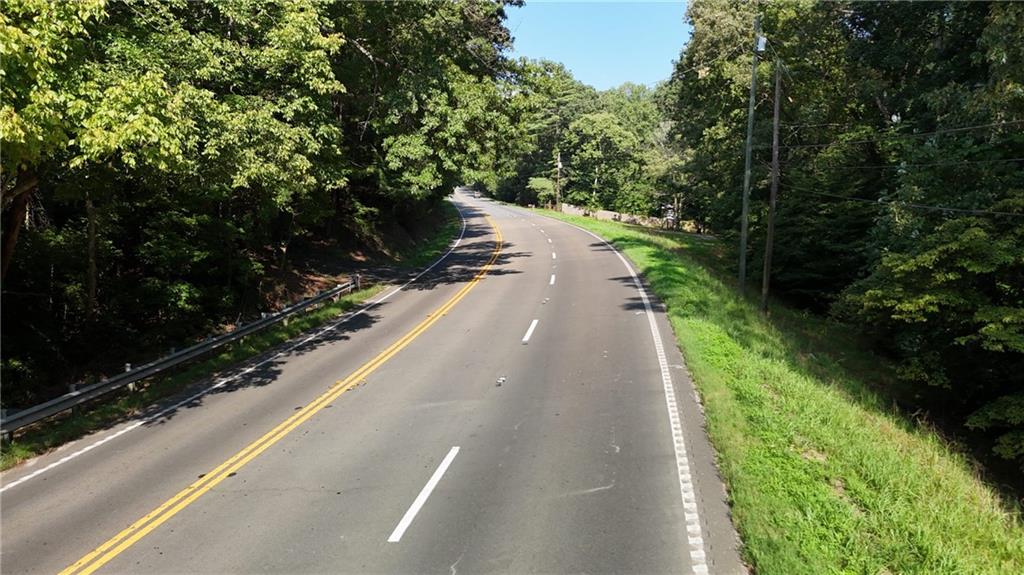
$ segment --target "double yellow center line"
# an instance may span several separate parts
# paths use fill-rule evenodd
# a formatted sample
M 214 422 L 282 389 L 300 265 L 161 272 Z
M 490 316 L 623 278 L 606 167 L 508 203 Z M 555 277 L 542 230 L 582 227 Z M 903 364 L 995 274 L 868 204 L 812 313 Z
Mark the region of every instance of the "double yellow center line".
M 382 365 L 435 323 L 460 301 L 479 282 L 496 260 L 502 247 L 502 236 L 499 228 L 489 216 L 484 216 L 495 232 L 496 241 L 494 249 L 486 263 L 465 286 L 418 325 L 375 357 L 347 377 L 336 382 L 323 394 L 252 443 L 212 470 L 149 513 L 62 571 L 60 575 L 80 574 L 84 575 L 92 573 L 110 561 L 269 448 Z

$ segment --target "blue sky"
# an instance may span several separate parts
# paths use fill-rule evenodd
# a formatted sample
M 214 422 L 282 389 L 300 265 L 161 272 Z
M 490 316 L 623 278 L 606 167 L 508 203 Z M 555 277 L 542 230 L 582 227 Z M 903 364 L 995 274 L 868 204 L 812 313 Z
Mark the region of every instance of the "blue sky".
M 672 70 L 672 61 L 679 58 L 680 51 L 690 35 L 689 27 L 684 24 L 685 2 L 603 2 L 594 0 L 550 2 L 527 0 L 523 8 L 507 8 L 507 25 L 515 38 L 515 49 L 512 55 L 537 59 L 542 58 L 562 62 L 581 81 L 601 90 L 629 81 L 651 85 L 668 78 Z

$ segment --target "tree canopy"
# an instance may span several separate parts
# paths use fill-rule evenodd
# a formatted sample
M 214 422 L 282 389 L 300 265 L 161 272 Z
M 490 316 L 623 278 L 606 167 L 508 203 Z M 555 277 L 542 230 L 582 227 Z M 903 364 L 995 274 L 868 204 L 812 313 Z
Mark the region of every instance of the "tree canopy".
M 881 351 L 897 360 L 902 379 L 914 389 L 921 405 L 966 416 L 969 426 L 1002 429 L 995 450 L 1011 458 L 1024 455 L 1024 421 L 1019 412 L 1024 370 L 1024 141 L 1024 61 L 1020 59 L 1024 8 L 1014 3 L 738 3 L 694 1 L 687 12 L 694 34 L 675 67 L 667 107 L 677 148 L 684 158 L 682 187 L 711 229 L 731 243 L 736 231 L 743 165 L 742 150 L 755 11 L 760 14 L 767 48 L 762 57 L 755 128 L 755 168 L 751 216 L 752 246 L 763 245 L 771 121 L 771 73 L 781 65 L 784 95 L 781 105 L 782 167 L 772 283 L 786 299 L 856 325 L 875 338 Z M 751 258 L 761 258 L 761 247 L 752 247 Z
M 373 244 L 397 226 L 412 227 L 460 182 L 494 186 L 520 141 L 522 98 L 516 90 L 518 67 L 504 55 L 511 44 L 502 3 L 469 0 L 457 3 L 383 2 L 129 0 L 68 2 L 11 0 L 0 14 L 0 55 L 4 59 L 0 124 L 2 129 L 3 255 L 4 406 L 24 405 L 98 371 L 117 358 L 168 347 L 259 311 L 261 287 L 288 265 L 288 247 L 326 241 Z

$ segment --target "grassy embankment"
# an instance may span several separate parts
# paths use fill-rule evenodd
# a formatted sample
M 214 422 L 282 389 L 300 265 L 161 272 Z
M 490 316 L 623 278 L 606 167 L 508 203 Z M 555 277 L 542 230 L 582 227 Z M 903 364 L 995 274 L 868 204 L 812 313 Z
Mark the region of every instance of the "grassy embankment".
M 718 452 L 720 470 L 727 484 L 736 525 L 743 539 L 743 556 L 759 575 L 850 573 L 877 574 L 993 574 L 1024 573 L 1024 531 L 1018 506 L 1003 499 L 973 473 L 971 462 L 931 430 L 898 413 L 884 394 L 885 384 L 894 380 L 890 368 L 843 325 L 776 305 L 769 321 L 754 302 L 740 297 L 718 261 L 723 250 L 715 241 L 549 212 L 543 212 L 596 232 L 626 253 L 667 308 L 677 338 L 705 406 L 708 432 Z
M 91 432 L 107 427 L 140 413 L 160 400 L 180 392 L 192 384 L 268 351 L 328 322 L 382 291 L 385 285 L 377 285 L 344 296 L 335 302 L 295 317 L 286 324 L 280 323 L 225 347 L 215 355 L 191 365 L 171 375 L 155 378 L 140 385 L 135 392 L 119 393 L 98 401 L 93 405 L 74 413 L 31 428 L 17 435 L 11 443 L 5 443 L 0 451 L 0 470 L 4 470 Z M 402 267 L 412 269 L 425 267 L 447 250 L 450 243 L 458 234 L 461 224 L 456 210 L 450 203 L 444 202 L 444 221 L 430 236 L 394 254 L 393 262 Z

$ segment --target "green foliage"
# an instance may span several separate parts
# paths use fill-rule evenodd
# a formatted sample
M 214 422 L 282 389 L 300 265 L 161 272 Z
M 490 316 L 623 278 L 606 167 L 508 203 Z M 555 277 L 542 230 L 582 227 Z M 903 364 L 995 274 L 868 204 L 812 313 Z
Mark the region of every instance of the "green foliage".
M 4 3 L 4 9 L 0 14 L 0 59 L 4 60 L 0 74 L 0 127 L 4 148 L 0 173 L 3 177 L 6 191 L 6 180 L 17 166 L 35 162 L 65 145 L 70 137 L 64 117 L 67 108 L 75 103 L 75 93 L 69 93 L 69 71 L 81 64 L 81 57 L 88 39 L 88 28 L 104 15 L 105 0 L 85 0 L 78 2 L 51 2 L 47 0 L 12 0 Z
M 667 201 L 671 201 L 674 171 L 678 169 L 677 153 L 668 145 L 667 125 L 658 106 L 664 87 L 653 89 L 630 83 L 598 93 L 574 80 L 562 66 L 542 61 L 524 63 L 519 81 L 527 96 L 527 146 L 521 150 L 515 170 L 502 181 L 497 192 L 498 198 L 523 204 L 554 203 L 560 194 L 564 200 L 591 210 L 606 209 L 641 215 L 660 213 Z M 551 201 L 537 199 L 541 190 L 530 184 L 537 178 L 552 181 Z
M 639 174 L 639 167 L 637 158 L 639 141 L 635 135 L 624 127 L 614 115 L 608 112 L 599 112 L 582 116 L 571 124 L 563 140 L 566 151 L 568 182 L 568 197 L 578 203 L 586 203 L 588 195 L 593 198 L 593 204 L 599 206 L 611 206 L 622 191 L 634 182 Z
M 1015 459 L 1024 457 L 1024 431 L 1019 430 L 1024 424 L 1024 392 L 1019 394 L 1003 396 L 989 403 L 971 415 L 967 421 L 967 426 L 976 429 L 1010 429 L 1010 431 L 1002 433 L 996 442 L 995 451 L 1007 459 Z
M 515 162 L 499 181 L 495 194 L 499 198 L 524 204 L 536 203 L 537 199 L 531 191 L 528 185 L 531 178 L 546 178 L 553 181 L 556 196 L 564 190 L 565 184 L 559 177 L 558 162 L 562 152 L 561 143 L 570 123 L 582 115 L 595 109 L 596 94 L 593 89 L 577 81 L 563 65 L 548 61 L 535 62 L 524 60 L 518 63 L 515 83 L 520 99 L 520 123 L 523 129 L 520 147 L 513 156 Z
M 0 115 L 5 251 L 17 239 L 13 261 L 3 280 L 4 406 L 23 406 L 64 391 L 67 382 L 97 377 L 123 361 L 145 357 L 260 311 L 265 286 L 283 281 L 295 249 L 333 243 L 375 246 L 384 230 L 415 229 L 418 221 L 436 214 L 440 199 L 462 182 L 492 189 L 509 173 L 527 140 L 525 118 L 531 102 L 517 87 L 518 65 L 504 56 L 511 43 L 502 3 L 472 0 L 444 4 L 242 0 L 77 2 L 11 0 L 0 14 L 0 57 L 4 59 Z M 16 197 L 29 199 L 21 235 L 8 234 Z
M 760 59 L 756 114 L 751 223 L 753 262 L 762 256 L 771 124 L 772 74 L 783 64 L 781 179 L 771 287 L 790 301 L 847 320 L 874 336 L 881 351 L 896 358 L 903 381 L 915 387 L 917 407 L 964 419 L 998 397 L 1019 391 L 1024 361 L 1024 261 L 1024 174 L 1017 158 L 1024 156 L 1024 93 L 1020 89 L 1024 73 L 1019 56 L 1024 7 L 1011 3 L 749 3 L 694 1 L 687 10 L 694 31 L 660 103 L 673 123 L 670 137 L 683 162 L 674 169 L 691 216 L 727 240 L 735 236 L 742 182 L 747 92 L 749 88 L 753 15 L 758 11 L 769 47 Z M 1015 434 L 1021 427 L 1008 424 L 997 433 Z M 1003 456 L 1015 450 L 996 447 Z
M 555 184 L 551 179 L 540 177 L 531 177 L 528 182 L 527 189 L 532 195 L 533 200 L 527 203 L 546 205 L 552 205 L 555 201 Z

